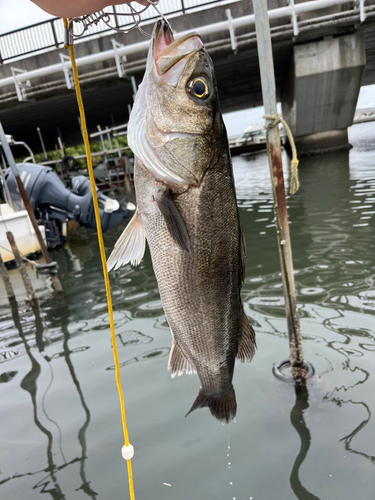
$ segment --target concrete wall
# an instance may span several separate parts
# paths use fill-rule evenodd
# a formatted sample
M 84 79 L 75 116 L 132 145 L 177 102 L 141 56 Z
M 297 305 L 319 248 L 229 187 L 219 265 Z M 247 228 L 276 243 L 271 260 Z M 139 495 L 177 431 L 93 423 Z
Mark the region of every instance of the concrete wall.
M 299 139 L 299 143 L 307 141 L 312 144 L 308 136 L 314 135 L 315 148 L 329 147 L 326 139 L 330 136 L 334 143 L 338 141 L 341 145 L 347 142 L 346 130 L 352 123 L 366 61 L 365 44 L 361 31 L 349 35 L 341 36 L 335 38 L 331 37 L 321 40 L 294 46 L 292 59 L 287 80 L 282 99 L 283 115 L 290 127 L 294 136 Z

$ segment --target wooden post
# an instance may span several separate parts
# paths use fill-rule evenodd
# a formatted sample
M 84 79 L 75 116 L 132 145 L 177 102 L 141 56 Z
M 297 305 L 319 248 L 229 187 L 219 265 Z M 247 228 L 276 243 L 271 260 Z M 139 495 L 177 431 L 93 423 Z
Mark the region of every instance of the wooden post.
M 13 304 L 16 300 L 16 298 L 14 292 L 13 287 L 10 280 L 7 269 L 6 268 L 0 253 L 0 274 L 4 282 L 5 287 L 9 302 Z
M 10 245 L 15 258 L 16 264 L 18 268 L 25 288 L 27 293 L 26 302 L 30 302 L 34 306 L 37 302 L 37 298 L 34 291 L 24 263 L 21 257 L 12 233 L 8 231 L 6 234 L 8 241 Z
M 271 180 L 273 188 L 274 206 L 279 254 L 289 338 L 290 360 L 293 378 L 305 380 L 307 375 L 304 358 L 299 318 L 296 305 L 292 255 L 283 173 L 280 138 L 278 127 L 274 127 L 269 131 L 267 148 L 270 161 L 271 175 Z M 263 100 L 266 115 L 277 116 L 276 90 L 270 30 L 267 6 L 267 0 L 253 0 L 261 80 Z M 267 120 L 267 124 L 272 121 Z
M 47 264 L 51 263 L 52 261 L 48 253 L 48 250 L 40 232 L 39 227 L 35 215 L 20 177 L 13 155 L 7 142 L 1 122 L 0 123 L 0 141 L 5 154 L 16 181 L 18 189 L 28 214 L 36 236 L 38 240 L 42 253 Z M 51 274 L 51 279 L 56 292 L 59 296 L 63 296 L 63 290 L 57 274 Z

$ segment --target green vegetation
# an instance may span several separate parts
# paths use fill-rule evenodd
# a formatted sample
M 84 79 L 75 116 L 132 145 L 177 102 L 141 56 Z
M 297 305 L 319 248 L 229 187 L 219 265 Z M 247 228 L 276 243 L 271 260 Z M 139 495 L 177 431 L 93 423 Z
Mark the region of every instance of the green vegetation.
M 66 156 L 76 157 L 81 155 L 85 155 L 85 149 L 83 143 L 78 145 L 64 148 Z M 54 160 L 61 159 L 64 155 L 60 148 L 59 151 L 48 151 L 47 154 L 48 160 Z M 96 153 L 102 151 L 102 145 L 100 141 L 90 142 L 90 149 L 91 153 Z M 86 158 L 76 159 L 76 164 L 75 169 L 78 170 L 87 168 L 86 162 Z M 127 140 L 126 136 L 120 136 L 117 138 L 121 149 L 122 148 L 127 147 Z M 34 154 L 36 163 L 40 163 L 45 160 L 44 153 Z M 115 144 L 112 139 L 112 148 L 110 145 L 108 140 L 104 140 L 104 145 L 106 150 L 115 149 Z M 102 156 L 97 156 L 92 158 L 93 164 L 94 167 L 102 161 Z M 30 155 L 26 155 L 15 159 L 18 164 Z M 132 156 L 130 149 L 121 152 L 125 156 Z M 117 157 L 117 152 L 113 154 Z

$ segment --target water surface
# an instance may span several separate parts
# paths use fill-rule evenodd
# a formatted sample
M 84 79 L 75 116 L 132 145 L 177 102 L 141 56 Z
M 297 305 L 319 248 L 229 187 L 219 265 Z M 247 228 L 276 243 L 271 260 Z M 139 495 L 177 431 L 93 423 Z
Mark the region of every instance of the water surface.
M 248 254 L 243 296 L 245 307 L 257 333 L 258 350 L 252 364 L 236 364 L 234 380 L 238 405 L 237 421 L 226 427 L 214 420 L 206 408 L 185 417 L 199 389 L 198 377 L 185 375 L 171 380 L 167 367 L 171 338 L 161 305 L 148 251 L 139 268 L 126 266 L 111 274 L 115 322 L 130 440 L 136 449 L 133 464 L 136 499 L 314 500 L 374 499 L 375 483 L 374 362 L 375 340 L 375 218 L 375 122 L 350 128 L 351 151 L 323 157 L 300 159 L 300 191 L 288 200 L 298 305 L 304 342 L 305 356 L 317 370 L 304 392 L 273 377 L 272 365 L 288 356 L 288 343 L 273 217 L 271 188 L 266 153 L 234 158 L 234 168 L 240 215 L 246 238 Z M 42 302 L 36 311 L 21 304 L 24 294 L 16 269 L 11 272 L 21 308 L 11 311 L 2 290 L 0 301 L 0 497 L 8 500 L 65 499 L 129 499 L 126 465 L 120 455 L 122 432 L 98 247 L 93 231 L 79 229 L 70 234 L 67 244 L 52 253 L 60 268 L 60 278 L 67 297 L 61 303 L 55 299 L 48 282 L 31 274 Z M 108 254 L 123 229 L 122 224 L 104 235 Z

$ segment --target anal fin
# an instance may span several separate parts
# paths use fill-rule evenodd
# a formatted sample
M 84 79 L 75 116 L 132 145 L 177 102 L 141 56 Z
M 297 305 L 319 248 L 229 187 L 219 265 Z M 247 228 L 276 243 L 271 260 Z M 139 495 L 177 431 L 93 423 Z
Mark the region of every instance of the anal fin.
M 188 374 L 196 374 L 196 370 L 183 354 L 179 346 L 173 341 L 169 359 L 168 364 L 168 370 L 171 370 L 171 375 L 173 379 L 177 374 L 178 376 L 182 375 L 184 371 Z
M 163 216 L 170 234 L 177 244 L 184 250 L 190 254 L 190 241 L 185 224 L 177 208 L 169 189 L 162 190 L 160 189 L 156 195 L 155 200 L 161 213 Z
M 114 248 L 110 256 L 107 261 L 107 268 L 109 272 L 113 267 L 115 270 L 124 265 L 130 262 L 134 266 L 138 265 L 144 256 L 146 240 L 145 233 L 141 219 L 137 211 L 134 215 L 116 243 Z
M 246 361 L 249 362 L 251 361 L 255 353 L 256 346 L 255 333 L 245 312 L 242 303 L 241 305 L 241 313 L 240 332 L 240 336 L 238 349 L 236 357 L 239 361 L 244 362 Z

